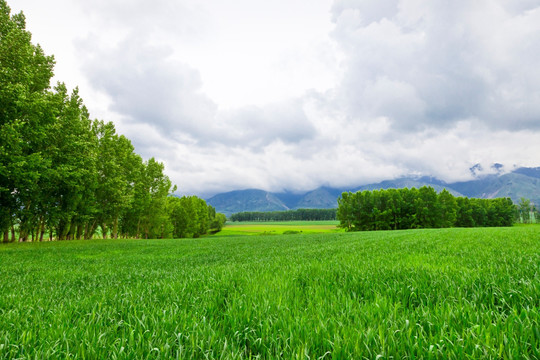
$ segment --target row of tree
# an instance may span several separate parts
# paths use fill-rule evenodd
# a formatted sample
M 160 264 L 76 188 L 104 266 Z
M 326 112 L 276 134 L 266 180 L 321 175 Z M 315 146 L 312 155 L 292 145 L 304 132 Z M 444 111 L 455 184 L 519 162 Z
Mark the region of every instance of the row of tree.
M 517 222 L 527 224 L 536 224 L 540 219 L 540 211 L 529 199 L 522 197 L 517 205 Z
M 238 222 L 255 221 L 305 221 L 328 220 L 336 220 L 336 213 L 337 209 L 298 209 L 296 210 L 264 212 L 244 212 L 232 214 L 229 218 L 230 221 Z
M 355 193 L 344 192 L 338 200 L 337 218 L 340 222 L 340 226 L 350 231 L 425 228 L 463 227 L 511 226 L 515 217 L 515 206 L 510 198 L 484 199 L 471 199 L 463 197 L 455 197 L 445 189 L 438 194 L 432 187 L 423 187 L 419 189 L 412 188 L 365 191 Z
M 193 197 L 179 199 L 169 196 L 176 189 L 164 172 L 164 165 L 153 158 L 146 161 L 136 154 L 130 140 L 116 133 L 113 123 L 91 119 L 76 89 L 70 94 L 64 84 L 59 84 L 51 90 L 50 81 L 53 75 L 54 58 L 46 56 L 40 46 L 31 44 L 31 34 L 25 30 L 25 19 L 22 13 L 11 16 L 10 9 L 4 0 L 0 0 L 0 233 L 3 241 L 57 239 L 77 239 L 101 236 L 147 238 L 174 236 L 199 236 L 222 225 L 225 216 L 217 216 L 214 209 L 200 199 Z
M 214 207 L 208 205 L 204 200 L 194 196 L 185 196 L 181 198 L 173 197 L 168 197 L 168 212 L 170 223 L 168 238 L 176 238 L 197 237 L 209 233 L 216 233 L 222 229 L 227 219 L 224 214 L 217 213 Z

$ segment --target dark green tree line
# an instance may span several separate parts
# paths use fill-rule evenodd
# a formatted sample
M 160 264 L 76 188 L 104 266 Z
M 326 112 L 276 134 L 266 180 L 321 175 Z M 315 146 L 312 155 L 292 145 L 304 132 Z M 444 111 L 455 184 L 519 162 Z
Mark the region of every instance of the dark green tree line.
M 503 226 L 511 226 L 515 216 L 515 207 L 510 198 L 482 199 L 456 198 L 445 189 L 439 193 L 430 187 L 422 187 L 422 188 L 363 191 L 355 193 L 344 192 L 338 200 L 337 218 L 340 222 L 340 226 L 351 231 L 408 229 L 417 228 L 472 227 Z
M 230 220 L 239 222 L 252 221 L 305 221 L 328 220 L 336 220 L 336 209 L 299 209 L 295 210 L 262 212 L 242 212 L 233 214 L 230 216 Z
M 220 231 L 226 222 L 226 218 L 224 214 L 216 213 L 215 208 L 208 205 L 204 200 L 194 196 L 185 196 L 180 198 L 172 197 L 168 197 L 168 205 L 172 228 L 172 237 L 176 238 L 197 237 L 209 233 L 214 233 Z
M 172 236 L 174 229 L 169 197 L 175 189 L 165 173 L 163 164 L 152 158 L 146 161 L 136 154 L 130 140 L 117 133 L 113 123 L 90 119 L 90 115 L 76 89 L 70 93 L 62 82 L 51 89 L 50 81 L 53 76 L 54 58 L 45 54 L 39 45 L 33 45 L 22 13 L 11 15 L 11 11 L 5 0 L 0 0 L 0 232 L 3 242 L 51 239 L 88 239 L 100 234 L 103 238 L 134 237 L 154 238 Z M 214 212 L 206 218 L 198 214 L 196 218 L 209 223 L 198 224 L 197 235 L 207 233 L 218 217 Z M 204 211 L 209 212 L 205 204 Z

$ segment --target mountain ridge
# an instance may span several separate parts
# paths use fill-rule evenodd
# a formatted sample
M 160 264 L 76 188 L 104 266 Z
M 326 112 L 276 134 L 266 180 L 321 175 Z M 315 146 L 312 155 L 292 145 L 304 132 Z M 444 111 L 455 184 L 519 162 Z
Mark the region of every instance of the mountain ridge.
M 473 180 L 449 183 L 434 177 L 427 176 L 417 177 L 404 177 L 353 187 L 335 188 L 324 186 L 308 191 L 300 193 L 295 193 L 290 191 L 272 192 L 256 189 L 236 190 L 215 195 L 207 199 L 207 203 L 215 207 L 217 211 L 223 213 L 228 216 L 234 213 L 248 211 L 280 211 L 304 208 L 336 208 L 338 198 L 342 192 L 397 188 L 431 186 L 438 192 L 446 189 L 456 197 L 488 198 L 503 197 L 509 197 L 517 204 L 521 197 L 529 199 L 535 204 L 540 204 L 540 167 L 532 168 L 521 167 L 511 172 L 486 175 L 482 175 Z

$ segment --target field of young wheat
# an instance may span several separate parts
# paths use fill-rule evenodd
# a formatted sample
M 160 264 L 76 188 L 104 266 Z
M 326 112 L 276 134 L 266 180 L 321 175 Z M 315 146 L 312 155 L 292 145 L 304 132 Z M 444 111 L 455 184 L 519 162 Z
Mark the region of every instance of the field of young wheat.
M 226 237 L 172 240 L 102 240 L 0 245 L 0 358 L 163 359 L 206 358 L 388 359 L 415 358 L 540 358 L 540 226 L 531 227 L 418 230 L 375 232 Z

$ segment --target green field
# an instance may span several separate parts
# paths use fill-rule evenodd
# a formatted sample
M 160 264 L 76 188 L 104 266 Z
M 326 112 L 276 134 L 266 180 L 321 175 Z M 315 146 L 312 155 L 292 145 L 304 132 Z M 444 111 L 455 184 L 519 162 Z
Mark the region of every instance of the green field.
M 333 359 L 472 358 L 515 359 L 540 358 L 540 226 L 506 228 L 417 230 L 378 232 L 222 237 L 174 240 L 101 240 L 1 245 L 0 253 L 0 358 L 162 359 L 191 358 L 262 358 Z
M 227 223 L 219 234 L 220 236 L 239 235 L 267 235 L 290 234 L 299 234 L 297 233 L 309 234 L 339 232 L 344 230 L 338 228 L 339 221 L 285 221 L 283 222 L 239 222 Z

